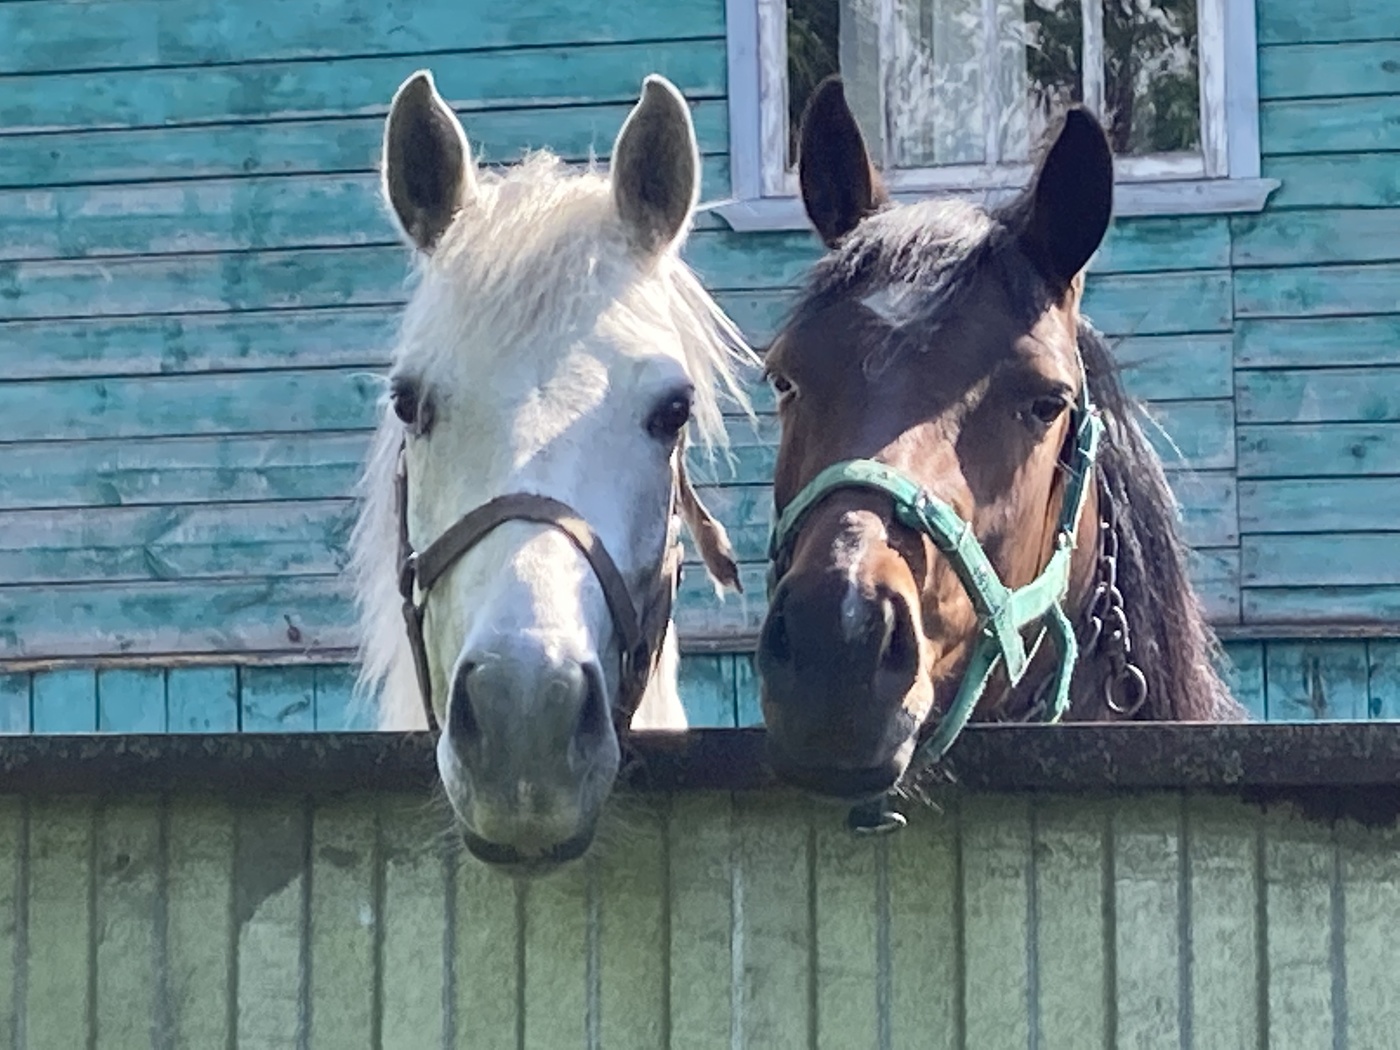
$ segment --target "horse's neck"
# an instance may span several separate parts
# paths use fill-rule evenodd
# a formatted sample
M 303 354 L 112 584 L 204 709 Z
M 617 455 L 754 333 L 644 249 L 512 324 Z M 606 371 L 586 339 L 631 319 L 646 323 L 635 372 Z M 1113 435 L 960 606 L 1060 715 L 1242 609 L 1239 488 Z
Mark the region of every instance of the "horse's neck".
M 679 730 L 687 728 L 687 718 L 679 695 L 678 680 L 680 658 L 675 626 L 673 621 L 668 626 L 656 667 L 631 722 L 632 729 Z

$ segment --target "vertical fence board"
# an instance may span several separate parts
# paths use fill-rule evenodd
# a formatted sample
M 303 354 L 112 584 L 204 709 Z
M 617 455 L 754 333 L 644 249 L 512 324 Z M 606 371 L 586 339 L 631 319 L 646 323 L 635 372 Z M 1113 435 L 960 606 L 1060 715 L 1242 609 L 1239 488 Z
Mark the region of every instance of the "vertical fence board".
M 32 685 L 32 724 L 34 733 L 86 733 L 95 731 L 97 726 L 96 675 L 91 668 L 66 668 L 34 673 Z
M 915 804 L 905 807 L 909 826 L 888 842 L 890 970 L 890 1047 L 920 1046 L 932 1050 L 954 1050 L 964 1045 L 962 934 L 962 886 L 959 859 L 958 800 L 950 793 L 938 793 L 931 805 Z
M 100 732 L 135 733 L 164 733 L 167 727 L 165 670 L 160 668 L 105 668 L 98 671 L 96 685 L 97 707 L 97 727 Z
M 170 668 L 167 674 L 167 730 L 173 733 L 233 733 L 239 729 L 238 691 L 238 669 L 233 667 Z
M 241 669 L 241 729 L 246 732 L 309 732 L 315 729 L 315 668 L 311 666 L 275 666 L 265 667 L 249 666 Z
M 669 990 L 666 936 L 666 874 L 664 800 L 633 796 L 621 804 L 620 828 L 605 839 L 597 855 L 597 959 L 599 990 L 598 1044 L 608 1050 L 652 1050 L 665 1045 Z
M 736 796 L 737 905 L 740 964 L 737 1011 L 739 1045 L 748 1050 L 806 1050 L 809 1046 L 809 1001 L 812 954 L 812 933 L 810 921 L 810 825 L 801 815 L 804 809 L 793 797 L 772 793 Z
M 20 976 L 27 970 L 27 941 L 24 937 L 23 910 L 26 906 L 27 873 L 29 844 L 26 835 L 26 801 L 17 795 L 0 795 L 0 1045 L 10 1049 L 18 1045 L 19 1030 L 16 993 Z
M 30 714 L 31 676 L 28 672 L 0 673 L 0 734 L 26 734 L 31 732 Z
M 88 799 L 44 798 L 33 801 L 29 829 L 29 850 L 25 1024 L 25 1046 L 31 1048 L 80 1048 L 88 1045 L 91 1016 L 92 917 L 91 908 L 94 805 Z
M 1025 797 L 968 795 L 962 802 L 961 809 L 965 973 L 963 983 L 967 1045 L 981 1047 L 1026 1046 L 1029 1040 L 1030 973 L 1028 951 L 1029 878 L 1031 855 L 1029 804 Z
M 511 878 L 492 870 L 463 851 L 458 854 L 455 872 L 455 953 L 453 975 L 454 1012 L 457 1044 L 477 1050 L 516 1050 L 523 990 L 519 981 L 523 946 L 519 919 L 517 886 Z
M 160 908 L 162 852 L 161 811 L 155 800 L 137 797 L 103 805 L 98 814 L 96 850 L 95 937 L 96 1047 L 120 1050 L 149 1046 L 157 1022 L 158 944 L 157 915 Z
M 1234 1050 L 1260 1045 L 1260 993 L 1258 903 L 1262 890 L 1258 878 L 1257 813 L 1232 800 L 1193 795 L 1186 800 L 1187 864 L 1189 882 L 1192 1050 Z
M 227 803 L 177 795 L 168 801 L 169 868 L 167 910 L 167 1003 L 165 1011 L 170 1026 L 163 1047 L 224 1049 L 232 1039 L 233 993 L 235 979 L 233 912 L 233 878 L 236 836 L 234 815 Z
M 1114 877 L 1117 985 L 1117 1045 L 1177 1050 L 1181 1043 L 1181 888 L 1182 862 L 1180 833 L 1183 800 L 1176 795 L 1159 795 L 1117 804 L 1114 815 Z
M 694 728 L 705 727 L 731 727 L 735 725 L 736 705 L 735 657 L 727 653 L 719 654 L 687 654 L 681 659 L 678 686 L 689 726 Z
M 310 979 L 310 1050 L 375 1050 L 376 1004 L 375 946 L 379 920 L 376 897 L 377 824 L 372 796 L 351 796 L 323 802 L 314 809 L 312 821 L 309 951 Z
M 1044 1050 L 1071 1050 L 1105 1046 L 1109 1033 L 1106 945 L 1111 932 L 1105 923 L 1108 805 L 1096 800 L 1054 797 L 1035 803 L 1035 926 L 1033 932 L 1037 982 L 1036 1008 L 1039 1022 L 1039 1046 Z
M 730 1045 L 734 1014 L 735 909 L 732 857 L 732 800 L 728 794 L 682 794 L 672 797 L 667 829 L 669 858 L 671 1050 L 707 1050 Z
M 550 878 L 529 883 L 525 888 L 524 941 L 524 1047 L 528 1050 L 564 1050 L 588 1045 L 587 1035 L 595 1006 L 589 984 L 589 898 L 590 874 L 586 864 L 571 867 Z
M 1388 1050 L 1400 1041 L 1400 831 L 1395 828 L 1365 828 L 1349 820 L 1339 823 L 1341 893 L 1344 913 L 1344 927 L 1339 933 L 1345 956 L 1333 965 L 1345 965 L 1347 1047 L 1351 1050 Z
M 1264 666 L 1265 643 L 1251 640 L 1225 643 L 1221 671 L 1233 695 L 1247 710 L 1251 719 L 1264 722 L 1268 717 Z
M 1287 808 L 1270 811 L 1265 820 L 1264 866 L 1266 903 L 1269 1032 L 1269 1050 L 1309 1050 L 1333 1046 L 1332 914 L 1335 849 L 1328 827 L 1294 816 Z
M 444 817 L 416 797 L 390 796 L 380 810 L 384 886 L 382 950 L 383 1050 L 422 1050 L 443 1045 L 445 938 L 453 920 L 444 907 L 448 872 L 444 849 Z
M 1368 644 L 1368 716 L 1373 719 L 1400 719 L 1400 639 L 1371 640 Z
M 815 841 L 815 902 L 817 1047 L 827 1050 L 873 1050 L 879 1045 L 882 976 L 879 955 L 882 922 L 881 909 L 888 909 L 888 900 L 880 900 L 882 883 L 876 866 L 881 844 L 869 837 L 856 837 L 846 828 L 841 808 L 822 806 L 812 812 Z
M 297 1045 L 302 1027 L 303 924 L 308 835 L 306 806 L 295 800 L 278 799 L 240 809 L 237 816 L 237 847 L 234 876 L 234 912 L 237 943 L 237 1045 L 240 1050 L 286 1050 Z
M 369 731 L 376 728 L 373 703 L 356 696 L 355 685 L 357 670 L 354 665 L 336 664 L 315 665 L 313 670 L 314 722 L 317 731 Z
M 1266 647 L 1267 700 L 1270 720 L 1350 720 L 1367 718 L 1368 705 L 1368 672 L 1364 646 L 1348 642 L 1269 642 Z

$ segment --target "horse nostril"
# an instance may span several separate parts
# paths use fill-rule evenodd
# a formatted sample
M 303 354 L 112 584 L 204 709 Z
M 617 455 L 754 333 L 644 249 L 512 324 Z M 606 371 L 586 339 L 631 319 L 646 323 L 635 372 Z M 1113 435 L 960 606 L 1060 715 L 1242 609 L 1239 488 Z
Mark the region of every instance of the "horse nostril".
M 908 605 L 899 595 L 883 597 L 882 603 L 889 628 L 879 658 L 879 670 L 888 673 L 903 675 L 913 672 L 917 667 L 918 646 Z
M 588 664 L 583 667 L 585 690 L 576 728 L 576 736 L 583 738 L 598 738 L 605 735 L 611 723 L 610 709 L 600 670 L 594 664 Z
M 469 690 L 469 678 L 477 665 L 470 663 L 462 663 L 455 676 L 448 703 L 448 719 L 447 732 L 450 739 L 457 742 L 465 742 L 480 737 L 480 726 L 472 709 Z
M 781 588 L 775 595 L 770 605 L 760 641 L 760 649 L 764 658 L 780 663 L 788 663 L 792 656 L 783 605 L 788 594 Z

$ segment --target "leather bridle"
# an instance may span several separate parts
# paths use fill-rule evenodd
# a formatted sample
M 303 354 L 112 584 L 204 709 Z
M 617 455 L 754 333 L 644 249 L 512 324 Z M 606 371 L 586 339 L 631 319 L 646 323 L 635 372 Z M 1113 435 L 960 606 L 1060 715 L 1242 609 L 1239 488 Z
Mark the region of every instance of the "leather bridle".
M 423 628 L 426 605 L 431 589 L 454 564 L 500 525 L 515 520 L 553 527 L 567 537 L 587 561 L 602 589 L 619 640 L 620 664 L 618 700 L 613 719 L 620 735 L 625 732 L 644 694 L 660 658 L 680 578 L 683 552 L 675 527 L 680 499 L 695 498 L 684 469 L 684 447 L 676 448 L 667 545 L 639 612 L 623 575 L 595 530 L 567 504 L 546 496 L 522 492 L 503 494 L 466 513 L 422 551 L 414 551 L 408 532 L 408 478 L 402 447 L 395 484 L 399 535 L 399 589 L 403 602 L 402 610 L 428 726 L 435 736 L 440 730 L 432 699 L 431 679 Z

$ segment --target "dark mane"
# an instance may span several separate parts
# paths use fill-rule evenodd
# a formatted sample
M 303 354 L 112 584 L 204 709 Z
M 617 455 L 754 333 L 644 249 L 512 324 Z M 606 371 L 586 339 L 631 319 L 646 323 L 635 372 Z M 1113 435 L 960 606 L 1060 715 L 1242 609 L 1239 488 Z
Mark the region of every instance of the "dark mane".
M 1097 464 L 1103 491 L 1112 503 L 1119 534 L 1118 578 L 1132 632 L 1135 660 L 1144 672 L 1150 686 L 1144 719 L 1183 721 L 1243 720 L 1246 715 L 1214 668 L 1219 648 L 1188 575 L 1188 550 L 1178 534 L 1180 512 L 1159 458 L 1138 423 L 1139 405 L 1127 396 L 1118 380 L 1118 368 L 1104 337 L 1087 322 L 1081 322 L 1078 343 L 1087 370 L 1092 398 L 1102 411 L 1107 429 Z M 1075 694 L 1083 703 L 1099 680 L 1088 681 L 1088 667 L 1076 676 Z M 1095 696 L 1085 715 L 1103 717 L 1102 702 Z
M 1119 532 L 1118 581 L 1132 633 L 1133 657 L 1149 681 L 1148 701 L 1135 717 L 1153 720 L 1208 721 L 1246 717 L 1215 669 L 1219 647 L 1188 576 L 1188 550 L 1179 537 L 1179 509 L 1157 454 L 1147 440 L 1137 419 L 1141 407 L 1124 392 L 1108 342 L 1086 321 L 1081 323 L 1078 342 L 1093 399 L 1103 412 L 1106 428 L 1097 468 Z M 1053 293 L 1017 243 L 1029 202 L 1024 194 L 993 213 L 958 201 L 932 201 L 885 211 L 869 217 L 815 267 L 784 328 L 803 323 L 837 301 L 868 296 L 886 288 L 907 288 L 907 301 L 899 302 L 900 323 L 870 349 L 866 369 L 884 368 L 902 348 L 912 351 L 932 345 L 940 323 L 974 286 L 996 280 L 1028 324 L 1049 305 Z M 1112 717 L 1101 697 L 1104 669 L 1095 659 L 1084 659 L 1076 673 L 1072 718 L 1096 720 Z

